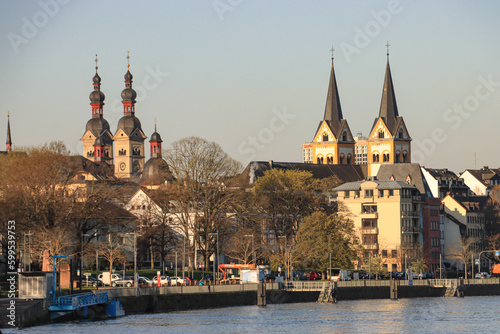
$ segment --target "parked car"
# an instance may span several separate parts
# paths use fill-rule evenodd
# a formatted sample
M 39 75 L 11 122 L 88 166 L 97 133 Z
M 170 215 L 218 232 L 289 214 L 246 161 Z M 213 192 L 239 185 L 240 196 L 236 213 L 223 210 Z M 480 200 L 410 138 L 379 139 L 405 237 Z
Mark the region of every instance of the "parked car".
M 116 280 L 111 283 L 111 286 L 114 287 L 118 286 L 127 287 L 132 287 L 134 284 L 134 280 L 132 276 L 126 276 L 122 279 Z
M 138 282 L 140 286 L 152 286 L 154 281 L 146 277 L 141 276 L 138 278 Z
M 169 284 L 170 282 L 170 277 L 168 276 L 160 276 L 160 284 L 163 286 L 165 286 Z M 154 286 L 156 286 L 158 281 L 157 278 L 157 276 L 154 276 L 152 280 Z
M 322 276 L 321 275 L 320 273 L 315 272 L 311 272 L 308 274 L 306 274 L 306 279 L 309 280 L 320 280 Z
M 491 278 L 491 275 L 489 273 L 485 272 L 480 272 L 476 273 L 475 277 L 476 279 Z
M 187 280 L 182 277 L 174 276 L 172 277 L 170 277 L 171 283 L 171 285 L 185 285 L 187 284 Z
M 95 287 L 100 286 L 104 286 L 104 284 L 102 280 L 98 280 L 98 279 L 92 276 L 88 276 L 84 278 L 82 278 L 82 285 L 85 286 L 91 286 Z

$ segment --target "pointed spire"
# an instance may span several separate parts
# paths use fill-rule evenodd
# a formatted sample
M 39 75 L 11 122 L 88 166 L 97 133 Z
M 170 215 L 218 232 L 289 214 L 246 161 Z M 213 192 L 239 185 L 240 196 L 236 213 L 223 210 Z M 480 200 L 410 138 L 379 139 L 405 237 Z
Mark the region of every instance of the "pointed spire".
M 150 155 L 152 159 L 155 158 L 161 158 L 161 148 L 162 144 L 161 143 L 163 142 L 160 135 L 157 131 L 156 122 L 156 118 L 155 121 L 155 130 L 150 139 Z
M 103 108 L 105 97 L 104 93 L 100 91 L 101 83 L 101 79 L 97 72 L 98 68 L 97 64 L 98 60 L 96 53 L 95 63 L 96 62 L 95 70 L 96 70 L 95 76 L 93 77 L 93 81 L 94 91 L 92 91 L 89 97 L 90 101 L 91 101 L 90 105 L 92 106 L 92 118 L 103 118 Z
M 331 52 L 332 50 L 332 63 L 330 79 L 325 110 L 324 119 L 326 121 L 329 123 L 336 136 L 340 130 L 340 123 L 343 118 L 339 96 L 336 81 L 334 70 L 333 59 L 334 59 L 333 54 L 334 50 L 332 46 Z
M 389 43 L 387 43 L 387 61 L 385 77 L 380 108 L 379 117 L 383 118 L 390 130 L 393 131 L 393 127 L 396 122 L 396 118 L 399 116 L 398 111 L 392 78 L 389 62 Z
M 134 116 L 135 112 L 135 99 L 137 95 L 135 91 L 132 87 L 132 81 L 133 77 L 129 70 L 130 66 L 129 60 L 130 58 L 129 51 L 127 51 L 127 72 L 124 77 L 125 81 L 125 88 L 121 93 L 123 108 L 124 106 L 124 115 L 130 115 Z
M 11 132 L 10 127 L 10 112 L 8 112 L 8 116 L 7 133 L 6 148 L 7 152 L 10 152 L 12 148 Z

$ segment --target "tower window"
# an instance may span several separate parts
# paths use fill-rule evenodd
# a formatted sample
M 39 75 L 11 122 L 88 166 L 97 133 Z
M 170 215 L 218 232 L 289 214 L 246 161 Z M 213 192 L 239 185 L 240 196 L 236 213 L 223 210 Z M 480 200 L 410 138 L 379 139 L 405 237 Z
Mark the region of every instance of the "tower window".
M 397 163 L 400 162 L 400 152 L 396 152 L 395 158 L 395 162 Z
M 403 163 L 406 163 L 407 161 L 407 154 L 405 151 L 403 154 Z
M 323 164 L 323 157 L 317 157 L 317 164 Z
M 329 141 L 328 134 L 323 134 L 323 141 Z
M 345 131 L 342 136 L 342 141 L 347 141 L 347 134 Z
M 384 131 L 379 131 L 378 134 L 378 138 L 384 138 Z
M 333 156 L 328 156 L 327 159 L 327 164 L 333 164 Z

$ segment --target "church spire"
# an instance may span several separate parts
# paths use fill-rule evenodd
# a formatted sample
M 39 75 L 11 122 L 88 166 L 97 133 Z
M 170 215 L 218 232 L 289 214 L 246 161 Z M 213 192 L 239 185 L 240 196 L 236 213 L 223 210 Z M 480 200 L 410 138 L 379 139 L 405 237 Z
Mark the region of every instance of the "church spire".
M 150 139 L 150 153 L 151 159 L 157 158 L 161 158 L 161 149 L 162 144 L 161 143 L 163 142 L 160 135 L 157 131 L 156 124 L 156 118 L 155 121 L 155 130 Z
M 122 98 L 122 102 L 124 109 L 124 114 L 125 116 L 129 115 L 134 116 L 135 114 L 135 99 L 137 95 L 135 91 L 132 88 L 132 81 L 133 77 L 129 70 L 130 66 L 129 60 L 130 58 L 129 51 L 127 51 L 127 72 L 124 77 L 125 81 L 125 88 L 121 94 Z
M 96 62 L 95 70 L 96 70 L 95 76 L 93 77 L 93 81 L 94 91 L 90 94 L 89 98 L 91 102 L 92 110 L 92 118 L 103 118 L 103 108 L 105 97 L 104 93 L 100 91 L 101 83 L 101 79 L 98 73 L 98 65 L 97 67 L 98 59 L 96 53 L 95 63 Z
M 389 62 L 389 45 L 387 42 L 387 61 L 385 77 L 380 108 L 379 117 L 383 118 L 390 130 L 393 131 L 393 127 L 396 123 L 396 119 L 399 115 L 396 100 Z
M 329 84 L 325 109 L 324 120 L 328 122 L 330 126 L 336 135 L 340 130 L 340 125 L 343 118 L 339 96 L 336 81 L 333 61 L 334 59 L 333 54 L 334 50 L 332 46 L 331 52 L 332 50 L 332 64 Z
M 6 147 L 6 151 L 9 152 L 11 152 L 12 146 L 11 134 L 10 125 L 10 114 L 8 111 L 8 115 L 7 132 Z

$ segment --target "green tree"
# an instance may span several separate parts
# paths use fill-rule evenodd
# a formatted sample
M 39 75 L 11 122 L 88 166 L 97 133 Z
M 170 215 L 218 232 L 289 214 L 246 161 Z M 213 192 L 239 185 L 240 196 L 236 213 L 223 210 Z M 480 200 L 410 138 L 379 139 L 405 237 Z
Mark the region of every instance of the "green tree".
M 296 260 L 303 269 L 318 270 L 326 271 L 329 267 L 329 258 L 331 253 L 332 266 L 342 268 L 351 268 L 353 261 L 357 259 L 357 255 L 360 244 L 355 232 L 354 224 L 351 220 L 337 214 L 333 214 L 327 215 L 323 212 L 314 212 L 313 214 L 303 219 L 298 231 L 297 238 L 298 241 L 296 249 L 293 253 Z

